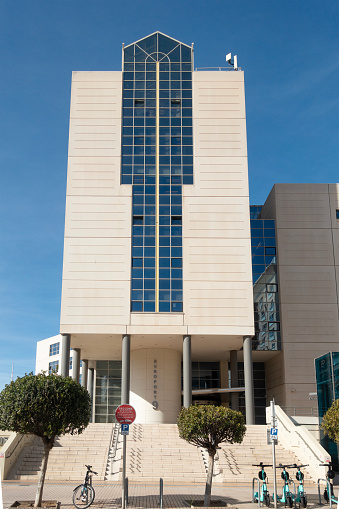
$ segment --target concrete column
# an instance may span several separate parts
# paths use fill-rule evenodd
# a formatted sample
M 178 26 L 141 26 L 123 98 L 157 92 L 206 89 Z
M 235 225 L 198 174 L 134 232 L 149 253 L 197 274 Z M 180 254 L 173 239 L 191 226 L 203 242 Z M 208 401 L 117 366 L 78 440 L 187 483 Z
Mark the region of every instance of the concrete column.
M 81 386 L 87 388 L 88 370 L 88 360 L 86 359 L 82 359 L 82 371 L 81 382 Z
M 73 368 L 72 373 L 72 378 L 78 382 L 79 382 L 80 368 L 80 349 L 73 349 L 72 358 L 72 364 Z
M 129 404 L 130 388 L 130 335 L 125 334 L 122 338 L 122 370 L 121 393 L 121 404 Z
M 93 391 L 94 373 L 94 368 L 88 368 L 87 385 L 87 389 L 91 397 L 93 397 Z
M 94 409 L 93 394 L 94 374 L 94 368 L 89 368 L 88 370 L 87 385 L 87 389 L 92 399 L 92 406 L 91 404 L 92 411 L 91 422 L 94 422 Z
M 238 387 L 238 373 L 237 356 L 237 352 L 236 350 L 232 350 L 231 352 L 230 350 L 230 360 L 231 382 L 231 388 Z M 233 393 L 232 391 L 231 396 L 231 406 L 233 410 L 239 410 L 239 406 L 238 393 Z
M 192 403 L 192 373 L 191 350 L 191 336 L 186 334 L 183 338 L 183 406 L 187 409 Z
M 254 392 L 253 375 L 252 352 L 252 336 L 245 336 L 243 339 L 244 368 L 245 390 L 245 396 L 246 418 L 246 424 L 250 425 L 255 424 L 254 403 Z
M 70 351 L 70 334 L 63 334 L 61 337 L 61 353 L 60 370 L 60 374 L 65 377 L 69 377 L 69 373 Z

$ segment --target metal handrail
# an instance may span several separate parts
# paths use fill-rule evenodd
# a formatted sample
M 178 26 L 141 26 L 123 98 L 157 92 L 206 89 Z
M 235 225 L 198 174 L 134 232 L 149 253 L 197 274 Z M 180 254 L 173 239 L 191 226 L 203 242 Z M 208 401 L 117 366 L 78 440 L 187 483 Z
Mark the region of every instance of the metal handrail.
M 112 453 L 110 456 L 111 461 L 110 464 L 111 468 L 110 469 L 111 476 L 113 473 L 113 462 L 116 456 L 117 451 L 119 432 L 118 434 L 119 427 L 119 423 L 117 422 L 115 422 L 114 427 L 112 430 L 112 435 L 111 435 L 113 442 L 113 448 Z
M 234 67 L 198 67 L 200 68 L 195 68 L 195 71 L 202 71 L 211 70 L 228 71 L 233 71 L 235 70 Z M 237 70 L 241 70 L 240 66 L 239 68 L 238 66 Z

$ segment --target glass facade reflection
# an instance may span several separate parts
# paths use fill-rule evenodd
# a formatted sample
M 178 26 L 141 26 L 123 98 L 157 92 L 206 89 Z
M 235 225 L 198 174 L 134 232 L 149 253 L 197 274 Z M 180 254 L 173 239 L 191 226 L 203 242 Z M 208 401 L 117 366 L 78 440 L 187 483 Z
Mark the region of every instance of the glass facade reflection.
M 193 49 L 160 33 L 156 33 L 135 43 L 123 48 L 123 110 L 121 183 L 133 185 L 132 236 L 132 253 L 131 312 L 183 312 L 182 277 L 182 186 L 193 183 L 192 91 Z
M 192 362 L 192 389 L 203 389 L 220 388 L 220 371 L 219 362 Z
M 250 206 L 251 218 L 251 238 L 252 260 L 253 286 L 255 329 L 255 336 L 253 339 L 253 348 L 257 350 L 276 350 L 280 349 L 280 325 L 278 284 L 276 254 L 275 221 L 271 219 L 260 219 L 261 206 Z
M 330 352 L 316 359 L 315 360 L 315 365 L 317 389 L 318 410 L 320 424 L 324 415 L 334 400 L 339 399 L 339 352 Z M 338 466 L 338 449 L 336 444 L 326 436 L 322 435 L 321 438 L 321 444 L 330 454 L 336 469 Z
M 95 401 L 95 422 L 100 423 L 110 423 L 115 422 L 115 410 L 121 403 L 121 361 L 96 361 L 96 378 Z
M 253 381 L 254 395 L 255 417 L 255 424 L 259 424 L 263 425 L 266 424 L 266 390 L 265 367 L 265 363 L 261 362 L 253 362 Z M 239 387 L 243 387 L 245 385 L 244 370 L 244 363 L 240 362 L 238 364 L 238 383 Z M 245 407 L 245 393 L 239 393 L 239 409 L 244 415 L 246 414 Z

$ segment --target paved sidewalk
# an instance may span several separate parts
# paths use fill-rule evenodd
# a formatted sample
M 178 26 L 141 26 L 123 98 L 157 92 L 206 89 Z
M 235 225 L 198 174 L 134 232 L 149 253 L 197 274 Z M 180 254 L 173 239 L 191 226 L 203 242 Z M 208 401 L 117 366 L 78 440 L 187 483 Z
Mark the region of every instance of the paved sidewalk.
M 164 509 L 173 508 L 183 508 L 190 507 L 192 501 L 203 500 L 204 484 L 164 484 L 164 492 L 163 505 Z M 254 509 L 259 506 L 251 502 L 252 496 L 251 485 L 247 488 L 242 487 L 238 488 L 225 485 L 220 486 L 216 482 L 212 488 L 212 500 L 220 500 L 223 506 L 233 507 L 240 509 Z M 159 508 L 159 484 L 129 484 L 129 509 Z M 121 507 L 121 485 L 112 483 L 108 482 L 98 482 L 94 484 L 96 495 L 95 501 L 90 508 L 94 509 L 111 509 Z M 14 501 L 34 500 L 36 489 L 36 483 L 21 481 L 3 481 L 3 489 L 4 509 L 8 509 Z M 61 509 L 74 509 L 72 502 L 72 492 L 77 483 L 57 483 L 45 482 L 43 500 L 57 500 L 61 502 Z M 307 489 L 308 509 L 319 508 L 317 488 Z M 284 508 L 283 504 L 278 504 L 278 508 Z M 273 502 L 270 507 L 273 508 Z

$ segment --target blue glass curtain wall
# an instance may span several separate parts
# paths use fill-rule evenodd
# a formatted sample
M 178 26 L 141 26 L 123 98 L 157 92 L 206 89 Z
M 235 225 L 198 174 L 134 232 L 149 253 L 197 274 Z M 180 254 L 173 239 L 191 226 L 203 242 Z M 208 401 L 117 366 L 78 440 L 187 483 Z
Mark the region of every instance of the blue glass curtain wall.
M 249 208 L 251 209 L 251 238 L 252 260 L 253 286 L 255 327 L 255 338 L 253 338 L 253 348 L 257 350 L 276 350 L 280 349 L 280 325 L 278 285 L 276 255 L 275 224 L 274 220 L 257 218 L 260 214 L 261 207 L 254 206 Z
M 182 277 L 182 185 L 193 184 L 192 92 L 192 48 L 159 33 L 156 33 L 123 49 L 123 107 L 121 183 L 133 185 L 132 234 L 132 269 L 131 312 L 183 312 Z
M 324 415 L 332 404 L 333 401 L 339 399 L 339 352 L 330 352 L 314 360 L 315 364 L 317 391 L 319 423 L 321 422 Z M 322 432 L 321 439 L 321 444 L 329 453 L 336 469 L 338 468 L 338 449 L 336 444 L 325 435 Z

